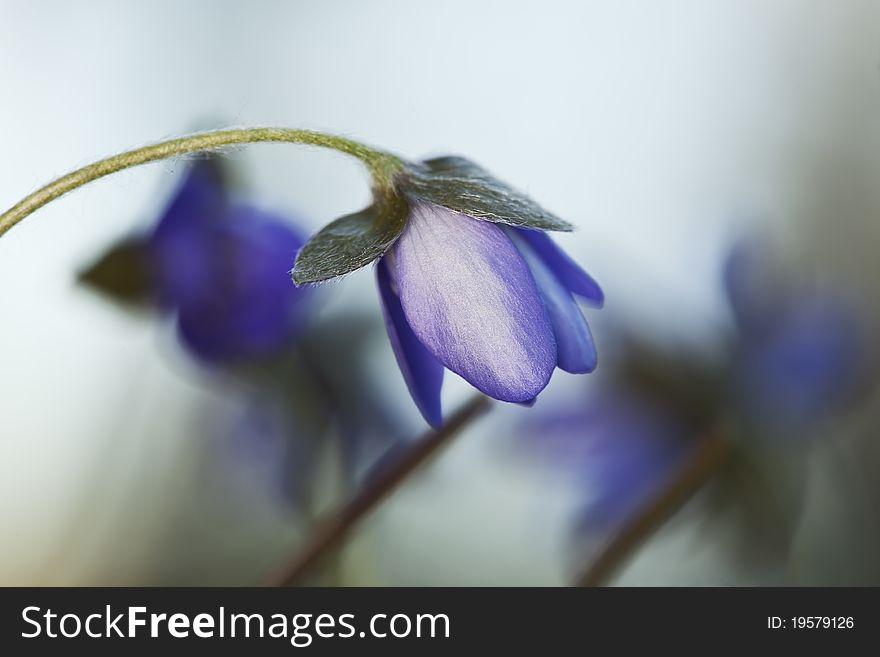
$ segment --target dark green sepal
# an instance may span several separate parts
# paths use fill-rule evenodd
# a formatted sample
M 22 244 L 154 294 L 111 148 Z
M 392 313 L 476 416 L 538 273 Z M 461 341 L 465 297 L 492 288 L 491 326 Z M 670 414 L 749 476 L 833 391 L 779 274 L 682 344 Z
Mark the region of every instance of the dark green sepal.
M 543 230 L 560 231 L 572 231 L 573 226 L 544 209 L 528 196 L 494 177 L 478 165 L 463 157 L 448 156 L 424 161 L 418 164 L 408 164 L 397 180 L 397 189 L 412 201 L 427 201 L 487 221 Z
M 482 220 L 541 230 L 572 231 L 573 226 L 545 210 L 526 195 L 500 181 L 466 158 L 451 156 L 414 163 L 397 160 L 399 167 L 391 179 L 378 186 L 375 203 L 359 212 L 344 216 L 330 223 L 313 236 L 297 255 L 291 275 L 297 285 L 318 283 L 350 273 L 375 261 L 389 249 L 404 229 L 410 204 L 422 202 L 433 203 Z
M 403 198 L 391 192 L 386 192 L 370 206 L 359 212 L 344 216 L 330 223 L 313 236 L 298 253 L 291 274 L 294 282 L 298 285 L 317 283 L 347 274 L 369 264 L 383 255 L 399 236 L 405 225 L 408 205 Z
M 140 238 L 130 238 L 119 242 L 78 274 L 78 282 L 87 286 L 119 302 L 132 306 L 144 306 L 153 300 L 154 291 L 151 271 L 145 241 Z

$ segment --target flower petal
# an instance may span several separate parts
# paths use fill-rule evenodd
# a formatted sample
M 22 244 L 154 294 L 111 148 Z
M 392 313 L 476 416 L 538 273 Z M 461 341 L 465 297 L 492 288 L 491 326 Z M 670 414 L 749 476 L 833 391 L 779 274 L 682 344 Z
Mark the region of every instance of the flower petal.
M 562 283 L 566 287 L 573 293 L 591 302 L 596 307 L 602 307 L 604 300 L 604 294 L 597 282 L 588 274 L 573 260 L 543 231 L 513 228 L 517 234 L 523 237 Z
M 191 167 L 175 195 L 165 210 L 148 242 L 148 247 L 155 287 L 160 304 L 164 306 L 174 306 L 199 298 L 212 289 L 216 283 L 212 276 L 213 251 L 211 242 L 205 239 L 225 214 L 228 200 L 220 181 L 216 163 L 212 160 L 199 160 Z
M 440 394 L 443 380 L 443 366 L 424 346 L 416 337 L 406 319 L 400 300 L 393 289 L 387 258 L 381 258 L 377 265 L 377 279 L 385 322 L 390 341 L 399 367 L 412 397 L 422 415 L 429 424 L 437 428 L 442 422 Z
M 557 364 L 562 370 L 573 373 L 583 373 L 592 372 L 597 364 L 597 353 L 589 327 L 571 293 L 554 274 L 540 257 L 519 236 L 519 232 L 511 230 L 511 237 L 528 264 L 537 283 L 546 307 L 557 340 Z
M 225 212 L 192 236 L 198 240 L 191 246 L 207 256 L 201 263 L 210 284 L 178 302 L 176 306 L 181 336 L 192 351 L 207 360 L 222 361 L 266 354 L 282 347 L 291 341 L 305 324 L 309 291 L 296 288 L 287 275 L 290 257 L 303 243 L 303 238 L 295 228 L 284 218 L 247 205 L 233 204 L 227 207 Z
M 441 363 L 485 393 L 501 401 L 520 402 L 530 400 L 547 385 L 556 363 L 556 343 L 552 328 L 532 274 L 514 245 L 497 225 L 475 219 L 433 204 L 413 202 L 405 229 L 393 249 L 396 260 L 396 280 L 404 313 L 416 336 Z

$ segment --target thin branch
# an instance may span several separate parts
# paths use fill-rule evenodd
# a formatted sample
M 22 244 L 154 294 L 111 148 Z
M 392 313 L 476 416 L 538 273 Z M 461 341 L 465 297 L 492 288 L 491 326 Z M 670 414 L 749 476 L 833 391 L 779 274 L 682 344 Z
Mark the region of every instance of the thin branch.
M 305 547 L 299 551 L 271 582 L 275 586 L 290 586 L 299 583 L 309 571 L 342 542 L 352 528 L 443 446 L 448 444 L 453 437 L 488 409 L 490 400 L 482 394 L 467 403 L 452 415 L 442 427 L 423 436 L 415 442 L 393 462 L 380 471 L 354 498 L 318 525 Z
M 677 513 L 729 459 L 731 445 L 718 433 L 711 433 L 698 444 L 689 458 L 656 495 L 615 533 L 576 582 L 577 586 L 600 586 L 606 584 L 622 565 L 670 519 Z

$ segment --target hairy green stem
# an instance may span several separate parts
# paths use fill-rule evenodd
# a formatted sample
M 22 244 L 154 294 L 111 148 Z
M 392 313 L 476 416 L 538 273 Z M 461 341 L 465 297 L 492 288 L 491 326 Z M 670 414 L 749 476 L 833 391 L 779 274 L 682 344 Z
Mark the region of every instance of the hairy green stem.
M 284 142 L 318 146 L 337 150 L 361 160 L 368 168 L 373 178 L 373 185 L 382 188 L 388 187 L 394 174 L 402 168 L 403 162 L 397 157 L 347 138 L 310 130 L 264 127 L 217 130 L 171 139 L 121 153 L 85 166 L 59 178 L 30 194 L 0 216 L 0 237 L 33 212 L 57 198 L 83 185 L 113 173 L 142 164 L 198 152 L 211 151 L 231 145 L 264 142 Z

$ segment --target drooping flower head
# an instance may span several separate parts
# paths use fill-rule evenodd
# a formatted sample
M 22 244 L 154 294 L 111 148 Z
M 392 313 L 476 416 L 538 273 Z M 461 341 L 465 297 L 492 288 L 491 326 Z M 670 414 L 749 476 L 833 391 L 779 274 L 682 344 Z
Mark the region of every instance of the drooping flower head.
M 265 355 L 281 348 L 296 336 L 305 318 L 308 292 L 292 285 L 287 274 L 290 255 L 302 246 L 303 239 L 298 229 L 287 219 L 237 199 L 225 184 L 223 167 L 217 159 L 195 161 L 150 234 L 129 239 L 113 249 L 83 276 L 87 281 L 118 296 L 146 298 L 176 316 L 180 337 L 189 351 L 208 362 L 227 362 Z M 120 279 L 134 281 L 124 295 L 118 288 Z
M 376 260 L 379 291 L 391 345 L 412 397 L 426 420 L 434 426 L 441 422 L 440 393 L 444 369 L 452 370 L 488 396 L 507 402 L 531 403 L 548 383 L 555 367 L 574 373 L 591 372 L 598 361 L 591 333 L 574 298 L 578 297 L 599 308 L 604 300 L 598 284 L 560 249 L 544 230 L 571 230 L 571 226 L 542 209 L 530 199 L 463 158 L 447 157 L 409 165 L 395 178 L 393 191 L 363 212 L 338 219 L 317 234 L 300 252 L 293 273 L 298 284 L 328 279 Z

